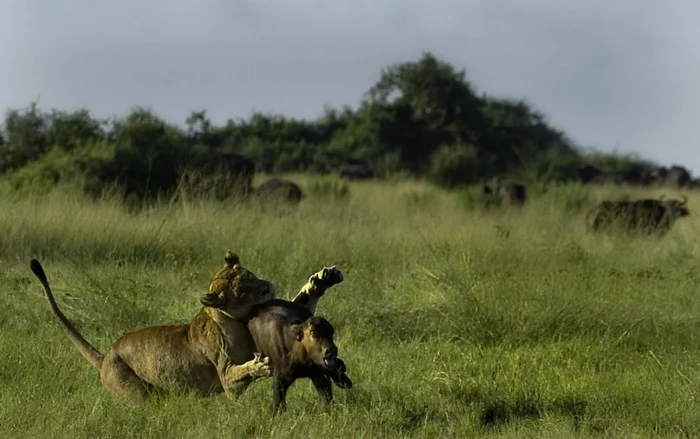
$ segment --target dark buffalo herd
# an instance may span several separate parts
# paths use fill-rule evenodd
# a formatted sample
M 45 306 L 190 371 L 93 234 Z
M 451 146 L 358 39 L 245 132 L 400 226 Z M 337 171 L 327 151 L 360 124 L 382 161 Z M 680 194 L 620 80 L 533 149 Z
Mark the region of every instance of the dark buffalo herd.
M 275 177 L 263 183 L 255 189 L 255 192 L 259 197 L 275 201 L 285 201 L 293 203 L 297 203 L 301 201 L 304 195 L 299 186 L 290 181 Z
M 593 207 L 586 215 L 587 229 L 591 232 L 609 231 L 613 230 L 647 234 L 666 234 L 678 218 L 685 217 L 690 214 L 687 204 L 687 197 L 682 197 L 679 201 L 661 198 L 655 199 L 649 198 L 632 201 L 621 201 L 605 200 Z M 679 189 L 700 188 L 700 178 L 694 179 L 689 171 L 681 166 L 675 165 L 668 167 L 652 167 L 624 171 L 606 172 L 592 165 L 587 165 L 576 168 L 568 168 L 567 172 L 568 178 L 586 184 L 607 184 L 643 186 L 663 186 Z M 293 182 L 276 177 L 271 178 L 256 188 L 252 187 L 254 172 L 272 172 L 268 163 L 260 163 L 256 164 L 245 158 L 235 154 L 216 153 L 207 158 L 210 172 L 224 170 L 230 176 L 236 179 L 238 184 L 248 193 L 262 199 L 288 202 L 297 205 L 304 197 L 301 188 Z M 523 206 L 528 198 L 526 185 L 503 177 L 496 177 L 488 182 L 484 182 L 482 188 L 485 205 L 500 205 L 504 202 L 512 206 Z M 375 177 L 372 168 L 368 163 L 361 161 L 350 161 L 338 168 L 339 177 L 354 180 L 370 179 Z
M 617 185 L 630 185 L 647 187 L 652 186 L 666 186 L 676 189 L 693 188 L 700 187 L 700 180 L 693 180 L 689 171 L 685 168 L 681 166 L 675 165 L 668 167 L 650 167 L 638 169 L 622 171 L 604 171 L 596 166 L 586 165 L 576 169 L 570 176 L 584 184 L 604 184 L 611 183 Z
M 523 205 L 527 199 L 526 188 L 524 184 L 514 182 L 510 180 L 505 180 L 497 178 L 490 183 L 483 183 L 483 194 L 487 202 L 499 204 L 504 200 L 512 205 L 519 206 Z
M 659 199 L 648 198 L 631 201 L 605 200 L 590 209 L 586 216 L 586 225 L 589 232 L 624 232 L 649 235 L 655 234 L 661 236 L 668 232 L 678 218 L 686 217 L 691 215 L 687 205 L 688 198 L 683 196 L 679 199 L 666 199 L 662 195 Z M 506 179 L 496 178 L 482 186 L 484 200 L 487 206 L 499 205 L 506 201 L 509 205 L 520 206 L 527 201 L 526 185 Z M 675 187 L 698 187 L 689 174 L 682 167 L 674 167 L 646 175 L 617 174 L 614 181 L 618 184 L 622 181 L 651 185 L 655 181 L 663 181 L 665 185 Z M 581 167 L 579 176 L 583 183 L 602 183 L 610 182 L 611 174 L 600 173 L 595 167 Z
M 371 167 L 366 163 L 362 161 L 354 161 L 344 164 L 340 169 L 340 178 L 346 178 L 350 180 L 359 180 L 370 179 L 374 177 L 374 173 Z
M 658 234 L 662 235 L 668 232 L 676 219 L 687 216 L 691 213 L 687 207 L 687 198 L 683 196 L 681 200 L 651 199 L 642 199 L 634 201 L 615 201 L 605 200 L 589 211 L 586 217 L 589 232 L 612 231 L 621 231 L 645 234 Z

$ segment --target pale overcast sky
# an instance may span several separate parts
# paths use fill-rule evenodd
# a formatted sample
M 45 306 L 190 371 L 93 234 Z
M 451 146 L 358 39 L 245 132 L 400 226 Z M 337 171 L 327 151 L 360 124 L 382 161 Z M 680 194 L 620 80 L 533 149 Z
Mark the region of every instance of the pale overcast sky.
M 665 164 L 679 163 L 700 174 L 700 145 L 696 128 L 700 107 L 700 0 L 150 0 L 0 0 L 0 101 L 4 109 L 23 107 L 40 95 L 41 108 L 73 109 L 84 106 L 98 116 L 122 115 L 135 105 L 149 106 L 165 119 L 182 124 L 191 110 L 205 109 L 217 124 L 231 117 L 247 117 L 255 109 L 306 118 L 318 117 L 324 104 L 357 106 L 363 93 L 377 80 L 381 68 L 397 62 L 417 59 L 425 49 L 459 68 L 465 68 L 476 90 L 496 96 L 527 99 L 582 146 L 595 146 L 605 150 L 634 151 Z

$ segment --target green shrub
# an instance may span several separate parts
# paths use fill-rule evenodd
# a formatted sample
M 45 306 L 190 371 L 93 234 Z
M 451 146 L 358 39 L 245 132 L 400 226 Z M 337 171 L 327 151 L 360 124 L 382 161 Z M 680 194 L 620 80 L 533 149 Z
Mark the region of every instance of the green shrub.
M 547 186 L 544 195 L 551 204 L 569 213 L 576 213 L 595 203 L 595 199 L 590 189 L 579 183 L 565 183 L 563 184 L 552 184 Z
M 439 185 L 451 188 L 463 184 L 469 184 L 474 182 L 478 177 L 478 167 L 477 150 L 474 146 L 460 145 L 449 145 L 441 147 L 432 154 L 427 177 L 430 181 Z
M 315 177 L 310 179 L 306 183 L 304 192 L 310 197 L 315 198 L 346 199 L 349 195 L 349 187 L 347 182 L 343 181 L 336 177 Z

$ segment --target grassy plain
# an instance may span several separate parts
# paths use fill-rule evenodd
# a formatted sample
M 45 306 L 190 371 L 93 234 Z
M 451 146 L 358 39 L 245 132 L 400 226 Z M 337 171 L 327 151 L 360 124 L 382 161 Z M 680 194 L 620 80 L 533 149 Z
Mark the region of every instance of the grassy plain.
M 643 239 L 587 235 L 583 226 L 584 207 L 617 190 L 551 186 L 546 194 L 534 194 L 524 209 L 471 210 L 467 192 L 448 193 L 419 182 L 352 183 L 348 199 L 325 198 L 322 184 L 292 212 L 188 197 L 134 214 L 109 201 L 94 203 L 62 191 L 19 199 L 6 194 L 0 201 L 0 438 L 328 437 L 337 438 L 419 437 L 691 437 L 700 435 L 700 238 L 700 196 L 691 194 L 689 205 L 696 215 L 680 220 L 666 237 Z M 336 326 L 338 347 L 356 387 L 348 392 L 335 388 L 336 402 L 328 411 L 321 407 L 310 382 L 298 381 L 289 392 L 287 412 L 271 421 L 271 381 L 260 381 L 239 398 L 182 396 L 158 397 L 135 411 L 119 404 L 101 389 L 97 374 L 66 339 L 27 265 L 31 256 L 42 260 L 62 310 L 102 352 L 122 333 L 148 325 L 188 321 L 200 308 L 198 300 L 228 249 L 236 250 L 245 266 L 274 283 L 283 297 L 291 298 L 311 273 L 335 263 L 345 272 L 345 281 L 325 295 L 317 310 Z M 308 189 L 313 182 L 304 177 L 291 176 Z M 643 192 L 624 190 L 634 198 Z

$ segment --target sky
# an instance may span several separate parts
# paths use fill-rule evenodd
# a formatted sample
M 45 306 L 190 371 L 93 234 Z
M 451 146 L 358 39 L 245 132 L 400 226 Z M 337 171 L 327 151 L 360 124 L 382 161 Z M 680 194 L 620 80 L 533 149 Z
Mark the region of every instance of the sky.
M 700 2 L 696 0 L 427 0 L 25 0 L 0 0 L 0 109 L 23 108 L 38 98 L 40 108 L 70 110 L 85 107 L 98 117 L 124 115 L 136 105 L 148 107 L 165 119 L 182 125 L 191 111 L 204 109 L 215 124 L 260 111 L 312 119 L 322 114 L 323 106 L 357 106 L 366 90 L 378 79 L 381 69 L 400 62 L 417 60 L 425 50 L 465 72 L 476 91 L 496 97 L 525 99 L 582 147 L 593 147 L 604 151 L 633 152 L 664 165 L 681 164 L 700 175 L 700 144 L 695 128 L 700 110 Z

